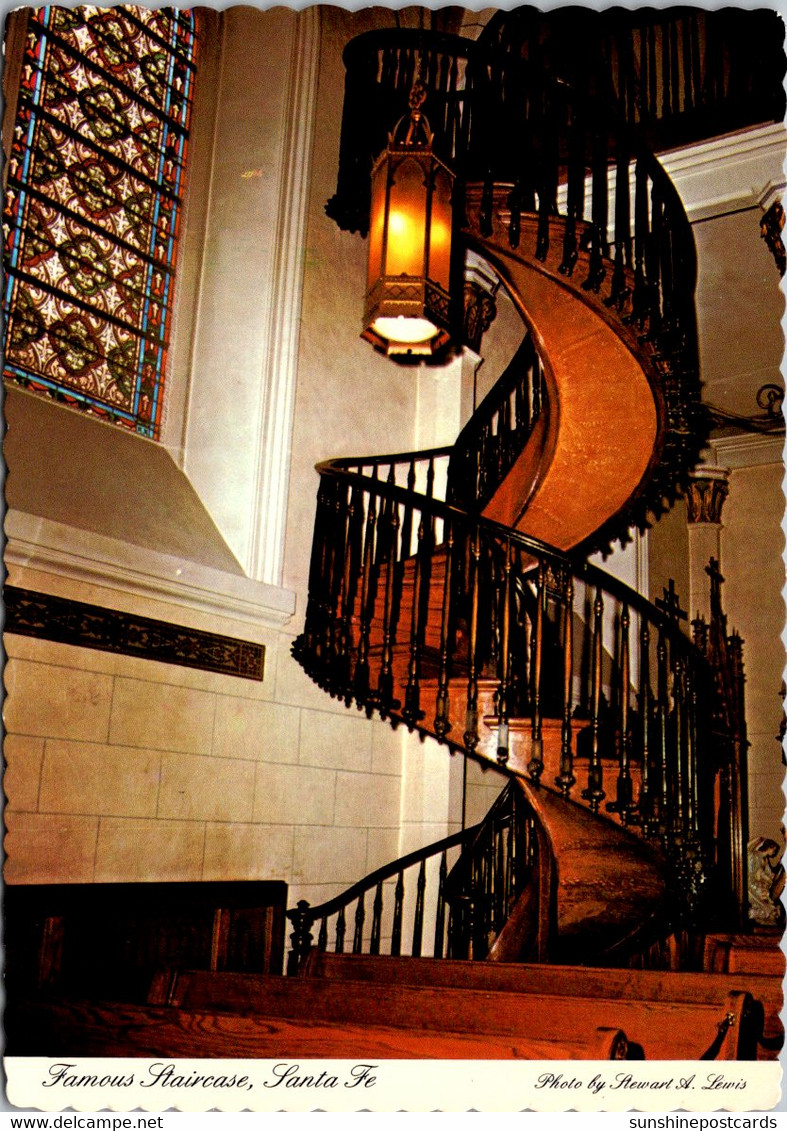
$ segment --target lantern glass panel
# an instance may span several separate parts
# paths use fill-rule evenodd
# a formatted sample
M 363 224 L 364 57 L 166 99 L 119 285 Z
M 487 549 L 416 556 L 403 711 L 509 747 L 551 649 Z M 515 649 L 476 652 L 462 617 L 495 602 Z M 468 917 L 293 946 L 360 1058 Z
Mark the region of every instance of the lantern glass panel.
M 438 167 L 435 171 L 431 210 L 429 266 L 428 273 L 429 278 L 440 285 L 444 290 L 449 291 L 451 246 L 451 180 L 446 171 Z
M 387 276 L 406 275 L 423 278 L 424 270 L 427 189 L 423 166 L 416 158 L 406 157 L 396 165 L 390 189 L 389 201 L 385 272 Z

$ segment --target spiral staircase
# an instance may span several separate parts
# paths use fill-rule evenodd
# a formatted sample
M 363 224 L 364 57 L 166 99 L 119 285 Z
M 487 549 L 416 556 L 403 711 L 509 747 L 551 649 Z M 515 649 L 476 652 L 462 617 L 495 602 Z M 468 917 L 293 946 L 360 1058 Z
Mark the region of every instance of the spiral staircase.
M 678 30 L 620 35 L 612 77 L 560 60 L 548 71 L 532 10 L 496 15 L 477 44 L 434 33 L 369 33 L 350 43 L 338 189 L 325 210 L 343 227 L 364 232 L 368 215 L 368 165 L 385 140 L 374 136 L 374 121 L 393 120 L 417 71 L 427 88 L 426 112 L 435 127 L 435 147 L 459 169 L 461 241 L 491 265 L 522 317 L 524 342 L 451 448 L 322 463 L 305 625 L 292 654 L 326 693 L 443 743 L 449 752 L 496 766 L 511 784 L 483 823 L 383 868 L 319 909 L 302 902 L 292 912 L 291 973 L 300 969 L 312 949 L 523 961 L 700 968 L 708 935 L 746 927 L 746 751 L 741 640 L 727 633 L 718 563 L 708 562 L 711 622 L 687 621 L 671 582 L 655 605 L 588 562 L 588 554 L 655 520 L 680 491 L 704 444 L 694 304 L 696 268 L 691 230 L 679 196 L 647 144 L 670 113 L 688 130 L 707 89 L 691 68 L 697 14 L 670 16 Z M 655 51 L 668 51 L 657 80 L 669 85 L 668 56 L 678 43 L 686 53 L 657 109 Z M 627 94 L 626 51 L 639 52 L 641 87 Z

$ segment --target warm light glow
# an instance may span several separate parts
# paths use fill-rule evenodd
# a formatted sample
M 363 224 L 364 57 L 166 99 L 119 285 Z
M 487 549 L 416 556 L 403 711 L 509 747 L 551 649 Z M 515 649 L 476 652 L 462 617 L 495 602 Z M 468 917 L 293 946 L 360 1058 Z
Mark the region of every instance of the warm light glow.
M 389 213 L 386 273 L 390 275 L 410 274 L 415 275 L 423 271 L 423 258 L 424 238 L 422 225 L 417 225 L 411 215 L 399 210 L 393 210 Z
M 451 242 L 451 233 L 450 226 L 439 217 L 433 215 L 430 231 L 430 277 L 436 280 L 446 289 L 448 289 Z
M 427 148 L 413 148 L 390 141 L 389 148 L 378 160 L 372 172 L 371 189 L 367 285 L 363 337 L 388 356 L 405 362 L 436 356 L 450 341 L 450 281 L 452 220 L 452 177 Z
M 397 316 L 395 317 L 379 317 L 373 322 L 372 329 L 382 338 L 388 342 L 406 345 L 417 345 L 431 340 L 438 332 L 438 328 L 425 318 Z

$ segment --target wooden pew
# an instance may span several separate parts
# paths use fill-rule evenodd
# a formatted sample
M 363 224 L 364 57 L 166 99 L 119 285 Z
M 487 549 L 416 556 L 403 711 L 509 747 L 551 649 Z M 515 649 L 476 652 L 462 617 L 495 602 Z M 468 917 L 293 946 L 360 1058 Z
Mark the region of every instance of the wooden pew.
M 621 1058 L 626 1047 L 625 1036 L 615 1029 L 588 1033 L 584 1042 L 578 1037 L 552 1040 L 526 1034 L 467 1033 L 310 1018 L 274 1017 L 252 1013 L 117 1003 L 57 1002 L 33 1001 L 6 1011 L 6 1055 L 61 1057 L 153 1057 L 211 1059 L 377 1059 L 544 1060 Z
M 359 983 L 200 971 L 165 973 L 154 982 L 149 1001 L 189 1011 L 211 1011 L 294 1021 L 319 1021 L 367 1031 L 392 1030 L 407 1034 L 425 1049 L 436 1035 L 452 1041 L 456 1035 L 471 1035 L 478 1042 L 505 1042 L 520 1049 L 517 1055 L 539 1060 L 545 1050 L 558 1059 L 623 1059 L 628 1053 L 627 1039 L 614 1022 L 614 1010 L 609 1021 L 596 1015 L 590 1020 L 584 1002 L 575 1003 L 568 999 L 551 999 L 547 1002 L 535 996 L 441 987 L 371 985 Z
M 340 955 L 311 950 L 300 976 L 307 979 L 472 989 L 591 1001 L 599 1016 L 610 1017 L 625 1031 L 630 1042 L 641 1045 L 648 1059 L 695 1059 L 710 1049 L 729 1010 L 736 1016 L 737 1042 L 731 1033 L 714 1057 L 776 1059 L 784 1032 L 779 1016 L 783 1000 L 781 979 L 763 975 L 673 972 L 469 961 L 403 957 Z M 738 1016 L 736 1002 L 745 1006 L 744 1016 Z M 755 1046 L 762 1037 L 766 1045 Z

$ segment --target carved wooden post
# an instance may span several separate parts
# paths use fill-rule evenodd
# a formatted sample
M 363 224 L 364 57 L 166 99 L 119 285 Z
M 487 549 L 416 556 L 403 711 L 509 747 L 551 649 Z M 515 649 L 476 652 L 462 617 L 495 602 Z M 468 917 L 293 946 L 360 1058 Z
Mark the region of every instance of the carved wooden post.
M 299 900 L 295 909 L 287 912 L 287 916 L 293 925 L 293 931 L 290 936 L 291 946 L 287 962 L 287 975 L 297 974 L 312 946 L 314 940 L 310 930 L 314 921 L 309 902 L 305 900 Z

